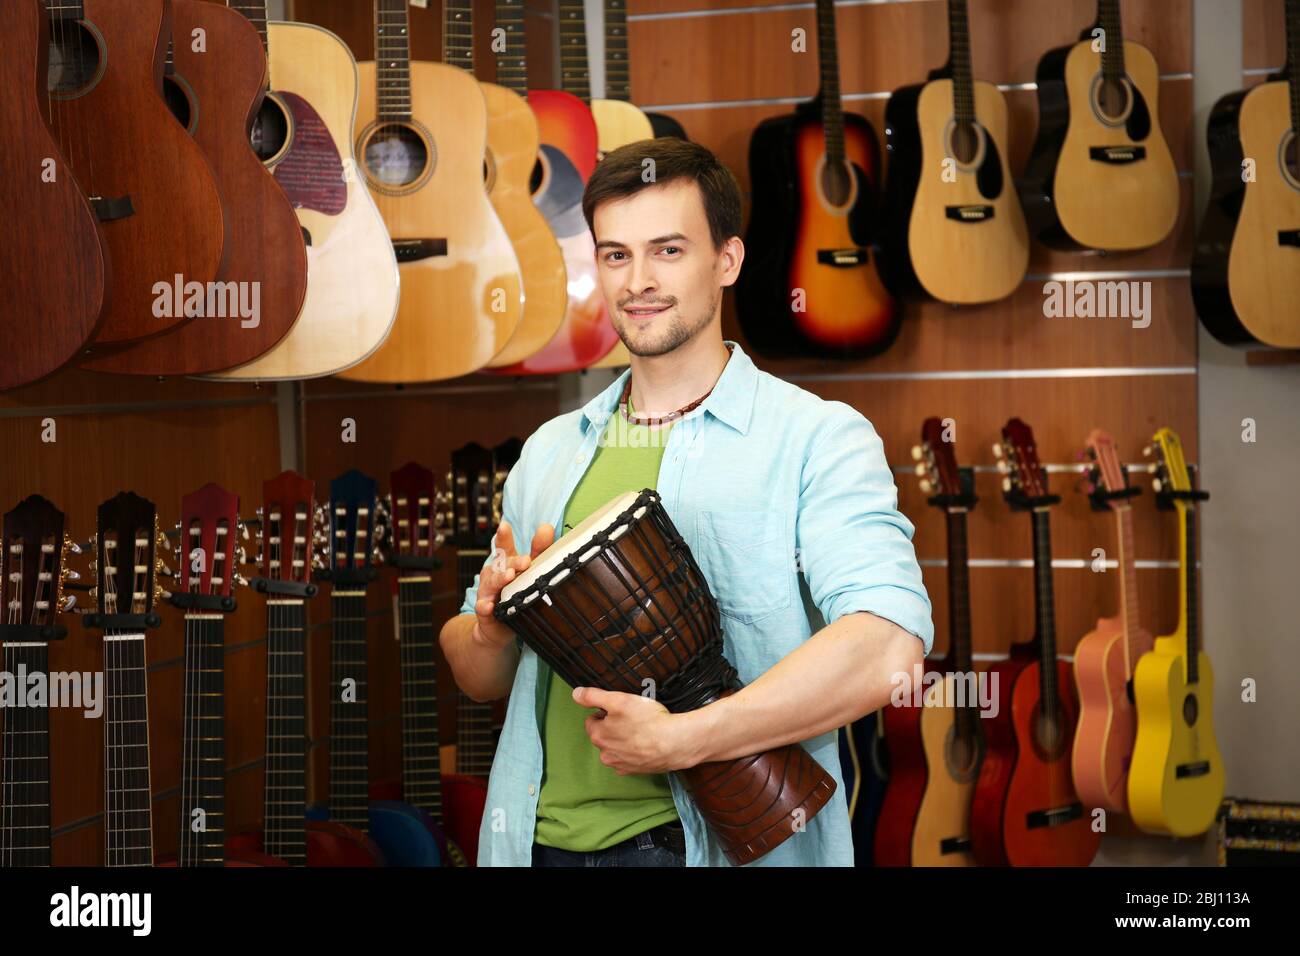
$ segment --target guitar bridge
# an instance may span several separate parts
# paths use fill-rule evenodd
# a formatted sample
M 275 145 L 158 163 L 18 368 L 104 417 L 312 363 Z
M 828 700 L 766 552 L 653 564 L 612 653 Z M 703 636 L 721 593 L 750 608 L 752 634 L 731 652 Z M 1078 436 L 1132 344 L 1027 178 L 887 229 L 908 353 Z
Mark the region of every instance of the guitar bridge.
M 817 254 L 817 263 L 839 268 L 848 268 L 866 265 L 869 261 L 869 250 L 862 248 L 855 249 L 841 249 L 819 250 Z
M 1032 811 L 1026 815 L 1028 829 L 1059 826 L 1081 818 L 1083 814 L 1082 803 L 1076 802 L 1069 805 L 1044 810 Z
M 976 223 L 991 220 L 994 215 L 994 207 L 990 205 L 964 205 L 960 206 L 948 206 L 945 210 L 946 217 L 955 221 Z
M 1146 158 L 1145 146 L 1112 146 L 1110 147 L 1091 147 L 1089 152 L 1091 160 L 1113 165 L 1122 165 L 1140 161 Z
M 89 198 L 90 203 L 100 221 L 105 223 L 124 219 L 134 215 L 135 213 L 130 195 L 119 197 L 106 197 L 98 196 Z
M 940 851 L 941 855 L 947 855 L 952 853 L 965 852 L 969 852 L 971 848 L 971 841 L 969 837 L 963 836 L 961 837 L 951 837 L 941 840 L 940 847 Z
M 397 261 L 401 263 L 412 262 L 434 257 L 447 255 L 447 241 L 444 237 L 435 239 L 399 240 L 393 240 L 393 246 Z
M 1203 776 L 1209 773 L 1210 767 L 1209 761 L 1201 761 L 1188 764 L 1180 764 L 1176 766 L 1176 778 L 1179 779 Z
M 1300 248 L 1300 228 L 1293 230 L 1279 230 L 1278 235 L 1278 246 Z

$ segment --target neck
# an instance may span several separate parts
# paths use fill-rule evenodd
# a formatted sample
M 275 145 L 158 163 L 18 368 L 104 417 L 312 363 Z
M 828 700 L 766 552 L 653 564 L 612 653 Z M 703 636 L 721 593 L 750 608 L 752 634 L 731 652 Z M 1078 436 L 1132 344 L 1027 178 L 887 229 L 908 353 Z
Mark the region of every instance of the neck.
M 696 337 L 671 352 L 655 356 L 631 356 L 631 401 L 637 416 L 659 417 L 666 416 L 692 402 L 714 387 L 727 363 L 729 352 L 719 335 L 709 334 Z

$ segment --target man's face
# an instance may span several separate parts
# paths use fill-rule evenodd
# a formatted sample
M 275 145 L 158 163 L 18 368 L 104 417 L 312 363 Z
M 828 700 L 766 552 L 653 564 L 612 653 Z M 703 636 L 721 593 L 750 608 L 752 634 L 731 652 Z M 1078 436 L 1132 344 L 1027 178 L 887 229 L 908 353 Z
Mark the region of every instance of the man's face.
M 733 237 L 720 249 L 715 249 L 698 186 L 691 180 L 679 180 L 647 187 L 629 197 L 601 203 L 593 216 L 599 279 L 613 325 L 628 351 L 637 356 L 656 356 L 671 352 L 706 328 L 717 313 L 723 287 L 734 284 L 744 252 L 739 239 Z

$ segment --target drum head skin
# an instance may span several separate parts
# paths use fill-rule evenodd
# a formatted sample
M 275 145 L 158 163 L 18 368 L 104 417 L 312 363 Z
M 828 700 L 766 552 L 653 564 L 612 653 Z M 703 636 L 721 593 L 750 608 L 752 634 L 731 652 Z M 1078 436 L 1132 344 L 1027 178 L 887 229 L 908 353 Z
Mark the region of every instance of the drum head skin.
M 608 530 L 617 521 L 618 517 L 632 505 L 640 495 L 641 491 L 629 491 L 614 498 L 595 511 L 538 556 L 527 569 L 503 587 L 500 594 L 500 602 L 508 601 L 517 593 L 527 589 L 554 572 L 568 555 L 581 552 L 598 533 Z M 553 580 L 558 581 L 568 574 L 567 569 L 561 569 Z

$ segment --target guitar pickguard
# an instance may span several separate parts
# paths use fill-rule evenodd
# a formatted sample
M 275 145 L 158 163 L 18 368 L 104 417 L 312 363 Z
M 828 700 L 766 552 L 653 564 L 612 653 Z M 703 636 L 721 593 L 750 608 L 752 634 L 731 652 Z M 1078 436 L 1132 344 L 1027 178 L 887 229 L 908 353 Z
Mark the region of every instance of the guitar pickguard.
M 293 124 L 293 140 L 289 151 L 274 169 L 274 176 L 296 209 L 305 208 L 330 216 L 340 215 L 347 206 L 347 188 L 342 158 L 328 128 L 309 102 L 293 93 L 277 91 L 276 95 L 291 112 Z

